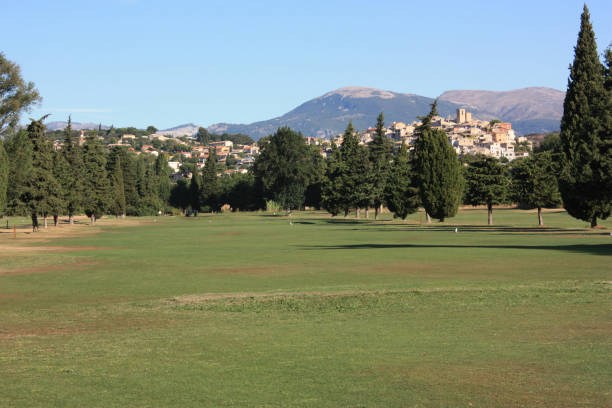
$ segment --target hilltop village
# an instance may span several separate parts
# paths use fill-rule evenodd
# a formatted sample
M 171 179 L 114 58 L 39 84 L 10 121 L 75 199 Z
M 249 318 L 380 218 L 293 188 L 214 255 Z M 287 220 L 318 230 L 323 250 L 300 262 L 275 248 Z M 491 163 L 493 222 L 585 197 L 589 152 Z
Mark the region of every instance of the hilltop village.
M 164 152 L 168 158 L 168 165 L 179 178 L 183 164 L 195 164 L 199 169 L 203 168 L 213 148 L 222 174 L 247 173 L 260 151 L 260 145 L 252 140 L 248 143 L 237 143 L 232 140 L 211 141 L 202 144 L 197 134 L 176 137 L 159 132 L 138 135 L 126 133 L 114 139 L 101 136 L 97 138 L 109 148 L 125 148 L 136 155 L 147 154 L 157 156 Z M 517 137 L 510 123 L 496 120 L 488 121 L 473 119 L 471 112 L 458 108 L 455 118 L 445 118 L 435 115 L 432 120 L 432 128 L 443 130 L 447 135 L 449 141 L 459 156 L 466 155 L 479 154 L 511 161 L 517 158 L 527 157 L 533 145 L 526 137 Z M 394 122 L 385 129 L 386 135 L 392 140 L 395 150 L 399 150 L 402 143 L 412 149 L 416 139 L 415 131 L 421 122 L 415 121 L 411 123 Z M 339 146 L 343 143 L 343 136 L 339 135 L 331 139 L 304 137 L 305 145 L 319 146 L 322 157 L 330 158 L 332 150 L 332 142 Z M 373 140 L 377 128 L 372 127 L 356 133 L 361 145 L 366 145 Z M 84 144 L 88 131 L 80 130 L 79 144 Z M 64 141 L 58 138 L 54 143 L 55 150 L 61 150 Z

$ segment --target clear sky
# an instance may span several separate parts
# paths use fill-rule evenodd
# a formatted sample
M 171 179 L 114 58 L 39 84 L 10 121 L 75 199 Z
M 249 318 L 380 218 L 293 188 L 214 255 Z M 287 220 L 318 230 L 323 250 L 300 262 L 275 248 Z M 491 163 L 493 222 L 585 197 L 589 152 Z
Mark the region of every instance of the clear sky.
M 70 113 L 74 121 L 143 127 L 154 125 L 160 129 L 190 122 L 206 126 L 219 122 L 248 123 L 278 116 L 314 97 L 343 86 L 364 86 L 434 97 L 449 89 L 509 90 L 531 86 L 544 86 L 565 90 L 583 3 L 571 0 L 543 1 L 333 1 L 166 1 L 148 0 L 4 1 L 0 8 L 0 52 L 21 66 L 24 79 L 34 82 L 44 99 L 42 105 L 23 117 L 52 113 L 50 120 L 65 120 Z M 588 3 L 600 52 L 612 41 L 612 0 L 596 0 Z

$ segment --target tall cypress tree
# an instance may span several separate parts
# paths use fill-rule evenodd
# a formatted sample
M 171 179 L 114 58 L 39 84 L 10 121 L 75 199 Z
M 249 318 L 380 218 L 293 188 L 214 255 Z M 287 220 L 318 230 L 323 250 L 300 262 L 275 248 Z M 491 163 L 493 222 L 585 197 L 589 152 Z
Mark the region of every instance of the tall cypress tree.
M 69 176 L 65 179 L 61 179 L 60 181 L 64 189 L 64 198 L 66 202 L 66 208 L 68 213 L 70 226 L 74 223 L 74 217 L 78 212 L 82 210 L 82 204 L 84 193 L 84 187 L 83 183 L 84 175 L 84 171 L 83 156 L 81 147 L 75 142 L 71 126 L 71 117 L 69 117 L 67 126 L 65 130 L 64 145 L 62 152 L 63 156 L 69 167 Z
M 437 115 L 437 100 L 432 105 L 430 113 L 422 119 L 422 124 L 417 130 L 417 140 L 415 146 L 415 169 L 418 177 L 420 197 L 427 214 L 442 221 L 446 218 L 455 216 L 462 197 L 463 181 L 460 165 L 455 152 L 449 141 L 445 132 L 439 129 L 432 129 L 431 124 L 432 118 Z
M 605 96 L 604 105 L 602 112 L 602 147 L 601 156 L 603 163 L 602 168 L 604 177 L 603 190 L 608 192 L 607 201 L 612 203 L 612 49 L 609 45 L 604 54 L 605 60 L 604 83 Z
M 372 203 L 375 209 L 375 219 L 378 219 L 379 211 L 384 201 L 385 192 L 385 188 L 389 175 L 390 165 L 392 154 L 392 150 L 390 141 L 385 134 L 384 121 L 384 116 L 381 112 L 377 119 L 376 132 L 375 137 L 369 145 L 370 153 L 372 189 L 371 191 Z
M 2 140 L 0 140 L 0 216 L 5 214 L 7 199 L 8 177 L 9 170 L 8 157 L 4 148 Z
M 415 175 L 412 169 L 409 151 L 403 142 L 399 151 L 390 169 L 385 187 L 385 200 L 390 211 L 392 211 L 395 217 L 400 217 L 403 221 L 408 215 L 418 211 L 420 204 L 418 186 Z
M 210 147 L 209 158 L 206 160 L 202 175 L 201 196 L 200 197 L 201 206 L 206 207 L 212 212 L 219 211 L 220 192 L 220 188 L 217 175 L 217 162 L 215 147 Z
M 53 216 L 54 226 L 58 225 L 60 215 L 66 213 L 69 196 L 70 181 L 74 178 L 69 165 L 62 151 L 55 151 L 54 156 L 53 173 L 58 185 L 58 195 L 59 199 L 54 207 Z
M 168 159 L 166 153 L 162 153 L 157 156 L 155 163 L 155 174 L 159 184 L 158 187 L 158 194 L 162 205 L 166 208 L 169 202 L 171 191 L 171 183 L 170 181 L 171 169 L 168 165 Z
M 506 169 L 497 158 L 484 156 L 480 156 L 479 160 L 474 161 L 469 163 L 466 174 L 466 203 L 474 206 L 483 205 L 487 205 L 488 215 L 488 225 L 493 225 L 493 205 L 503 204 L 507 202 L 509 189 L 509 182 Z
M 200 210 L 201 204 L 200 200 L 201 194 L 201 188 L 202 182 L 200 172 L 197 165 L 193 165 L 192 174 L 191 180 L 189 186 L 189 193 L 191 210 L 194 216 L 197 216 L 197 214 Z
M 606 94 L 604 88 L 604 68 L 599 59 L 594 35 L 587 6 L 583 10 L 573 64 L 571 65 L 567 91 L 564 102 L 564 113 L 562 118 L 560 135 L 564 153 L 563 164 L 559 185 L 565 209 L 574 217 L 591 223 L 591 227 L 597 226 L 597 218 L 607 219 L 612 209 L 612 204 L 609 199 L 610 194 L 602 189 L 608 170 L 601 155 L 605 142 L 602 138 L 603 122 Z
M 110 192 L 110 182 L 106 168 L 106 158 L 102 147 L 98 141 L 96 135 L 90 135 L 87 139 L 83 147 L 84 178 L 83 182 L 84 186 L 83 206 L 85 213 L 90 219 L 92 225 L 102 216 L 108 207 L 111 201 Z

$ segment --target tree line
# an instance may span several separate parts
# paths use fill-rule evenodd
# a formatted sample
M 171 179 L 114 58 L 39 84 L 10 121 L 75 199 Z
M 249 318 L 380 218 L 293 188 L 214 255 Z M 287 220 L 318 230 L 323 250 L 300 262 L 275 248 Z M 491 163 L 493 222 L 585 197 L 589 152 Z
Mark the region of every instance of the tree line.
M 333 215 L 366 212 L 366 218 L 372 209 L 377 219 L 381 208 L 386 207 L 397 217 L 404 219 L 422 207 L 429 218 L 442 221 L 455 215 L 460 204 L 487 206 L 489 224 L 493 224 L 493 206 L 517 202 L 522 208 L 538 208 L 538 224 L 543 225 L 542 208 L 563 205 L 570 215 L 597 227 L 597 219 L 606 219 L 612 211 L 612 51 L 609 46 L 600 60 L 588 10 L 585 4 L 569 78 L 560 133 L 549 135 L 536 151 L 527 158 L 505 163 L 493 157 L 469 156 L 458 158 L 444 131 L 431 127 L 432 118 L 437 114 L 435 102 L 416 130 L 416 143 L 411 151 L 403 144 L 396 153 L 384 133 L 384 115 L 378 115 L 375 138 L 368 146 L 360 144 L 355 130 L 349 121 L 340 146 L 332 145 L 330 158 L 323 158 L 318 147 L 306 145 L 301 134 L 285 126 L 258 142 L 261 152 L 249 173 L 218 177 L 219 169 L 213 150 L 202 171 L 191 163 L 191 177 L 171 182 L 166 156 L 136 155 L 118 147 L 105 152 L 95 132 L 90 132 L 82 147 L 75 140 L 69 125 L 65 132 L 64 147 L 59 151 L 53 150 L 50 138 L 45 136 L 43 120 L 32 120 L 27 129 L 15 130 L 19 112 L 40 98 L 33 85 L 22 81 L 17 67 L 0 56 L 0 67 L 5 73 L 6 86 L 0 87 L 3 99 L 10 102 L 0 110 L 0 134 L 12 129 L 0 144 L 0 214 L 31 215 L 34 229 L 38 229 L 38 218 L 52 217 L 56 223 L 60 215 L 68 215 L 71 223 L 75 214 L 85 213 L 93 222 L 105 213 L 122 217 L 126 215 L 151 215 L 179 209 L 188 216 L 203 211 L 219 211 L 227 204 L 232 210 L 248 211 L 273 206 L 289 211 L 305 207 L 323 208 Z M 202 127 L 197 135 L 202 144 L 224 136 L 211 135 Z M 234 135 L 236 141 L 250 141 L 243 135 Z
M 6 158 L 0 162 L 0 174 L 6 174 L 7 182 L 4 190 L 4 201 L 0 203 L 0 212 L 10 215 L 26 215 L 31 217 L 34 231 L 38 230 L 40 217 L 47 227 L 47 218 L 53 218 L 55 226 L 60 216 L 66 215 L 72 225 L 75 215 L 86 214 L 93 223 L 104 214 L 112 214 L 121 217 L 128 215 L 152 215 L 169 210 L 168 202 L 171 191 L 170 170 L 164 153 L 158 156 L 142 155 L 138 156 L 118 147 L 106 152 L 95 133 L 91 133 L 81 146 L 75 137 L 69 120 L 61 150 L 54 150 L 52 140 L 45 134 L 44 117 L 38 120 L 32 120 L 26 129 L 17 130 L 5 138 L 0 156 Z

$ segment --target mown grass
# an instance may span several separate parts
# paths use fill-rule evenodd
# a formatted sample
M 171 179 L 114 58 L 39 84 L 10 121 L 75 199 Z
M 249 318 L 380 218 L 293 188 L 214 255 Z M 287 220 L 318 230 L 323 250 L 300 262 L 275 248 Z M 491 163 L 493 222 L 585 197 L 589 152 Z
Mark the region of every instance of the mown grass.
M 104 220 L 90 233 L 38 243 L 0 233 L 0 406 L 184 407 L 219 406 L 337 407 L 538 406 L 547 407 L 612 406 L 612 301 L 610 294 L 612 275 L 612 223 L 603 222 L 604 229 L 592 231 L 560 211 L 545 214 L 546 228 L 535 228 L 535 213 L 507 209 L 495 211 L 496 226 L 486 227 L 486 212 L 467 209 L 445 224 L 420 225 L 422 214 L 414 214 L 404 223 L 385 215 L 381 221 L 332 218 L 322 213 L 297 213 L 291 219 L 263 214 L 204 215 L 198 218 L 157 218 L 128 221 Z M 29 247 L 31 251 L 10 251 L 11 246 Z

